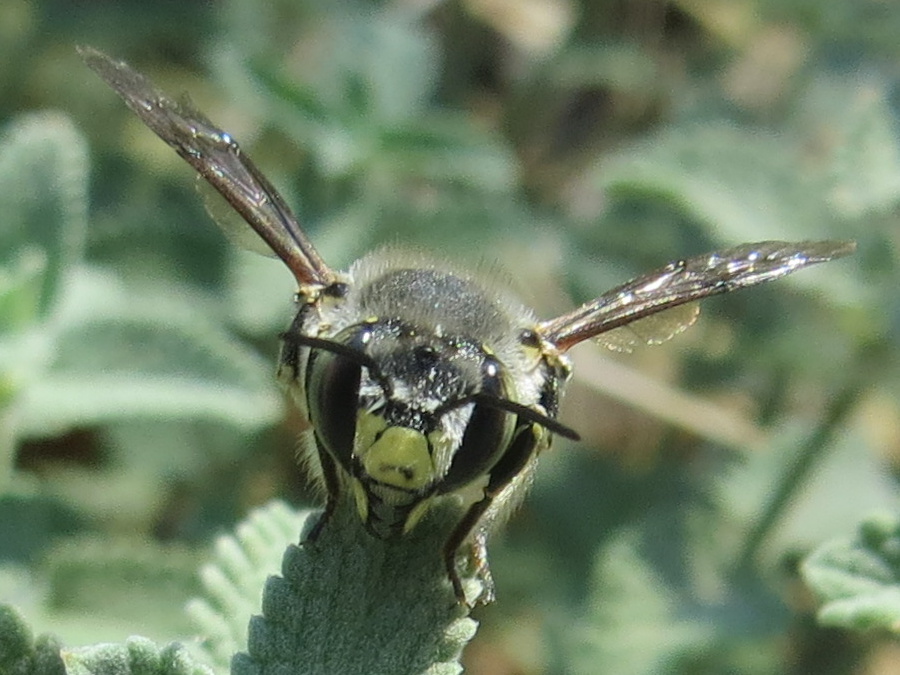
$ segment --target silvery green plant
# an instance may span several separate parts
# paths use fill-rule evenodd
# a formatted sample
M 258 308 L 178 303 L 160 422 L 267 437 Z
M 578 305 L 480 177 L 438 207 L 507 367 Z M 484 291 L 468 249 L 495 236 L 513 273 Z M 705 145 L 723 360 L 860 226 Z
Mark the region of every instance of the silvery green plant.
M 422 82 L 435 83 L 437 45 L 424 40 L 421 26 L 398 23 L 377 27 L 384 41 L 352 39 L 364 22 L 356 22 L 334 51 L 347 57 L 345 61 L 330 61 L 346 77 L 331 80 L 346 85 L 345 101 L 332 89 L 297 82 L 285 71 L 265 67 L 267 62 L 220 43 L 209 63 L 236 100 L 247 101 L 268 126 L 302 143 L 307 140 L 325 176 L 339 180 L 343 189 L 333 191 L 347 201 L 329 204 L 318 217 L 328 246 L 351 258 L 390 230 L 390 237 L 437 237 L 443 247 L 465 239 L 488 222 L 530 238 L 544 232 L 534 225 L 550 221 L 554 229 L 567 234 L 550 240 L 566 251 L 566 273 L 575 294 L 585 299 L 598 288 L 611 286 L 609 275 L 626 278 L 631 262 L 622 262 L 621 250 L 632 252 L 641 238 L 638 256 L 672 251 L 671 240 L 684 230 L 717 244 L 746 238 L 759 239 L 813 237 L 823 229 L 835 235 L 875 238 L 868 251 L 890 251 L 891 213 L 897 204 L 900 166 L 888 97 L 875 76 L 862 96 L 855 84 L 818 69 L 805 89 L 796 92 L 799 111 L 791 121 L 792 128 L 762 129 L 744 119 L 710 123 L 690 123 L 693 111 L 683 109 L 671 128 L 645 137 L 640 145 L 624 144 L 613 154 L 604 154 L 576 185 L 573 199 L 563 199 L 565 214 L 532 211 L 519 200 L 509 196 L 520 186 L 509 161 L 516 153 L 490 145 L 458 124 L 458 118 L 448 125 L 436 124 L 423 133 L 416 112 L 427 108 Z M 566 564 L 556 561 L 538 583 L 527 583 L 529 593 L 540 593 L 567 576 L 580 571 L 578 550 L 587 549 L 594 573 L 579 576 L 591 589 L 576 632 L 560 621 L 559 632 L 575 639 L 556 655 L 567 668 L 593 673 L 598 663 L 611 672 L 655 673 L 687 654 L 721 654 L 745 635 L 755 635 L 761 624 L 770 632 L 782 629 L 791 618 L 768 585 L 748 583 L 752 564 L 762 559 L 771 561 L 784 543 L 763 547 L 775 526 L 788 515 L 804 486 L 821 483 L 815 512 L 829 512 L 834 504 L 859 501 L 891 503 L 891 486 L 870 482 L 876 473 L 871 450 L 862 439 L 848 439 L 837 433 L 838 422 L 817 429 L 814 422 L 804 419 L 799 434 L 795 428 L 772 429 L 772 454 L 790 460 L 765 462 L 765 458 L 740 456 L 738 471 L 715 484 L 712 499 L 703 486 L 690 485 L 687 509 L 647 508 L 648 495 L 638 489 L 623 495 L 611 479 L 581 468 L 585 465 L 562 458 L 561 467 L 569 468 L 561 492 L 572 498 L 563 505 L 550 488 L 537 484 L 535 504 L 548 507 L 554 530 L 567 535 L 567 543 L 582 542 L 566 549 Z M 135 377 L 129 378 L 126 366 L 115 370 L 130 386 L 124 389 L 109 389 L 106 397 L 91 398 L 100 383 L 85 379 L 91 386 L 79 386 L 88 373 L 76 371 L 43 387 L 40 380 L 88 355 L 101 363 L 113 352 L 102 345 L 122 345 L 121 337 L 95 342 L 96 331 L 64 333 L 67 339 L 50 344 L 81 345 L 68 358 L 50 367 L 38 357 L 36 376 L 24 379 L 3 377 L 2 396 L 4 415 L 12 415 L 11 400 L 26 408 L 38 401 L 31 413 L 16 415 L 31 422 L 0 423 L 0 436 L 16 438 L 3 446 L 9 459 L 19 438 L 40 438 L 79 423 L 104 426 L 116 417 L 122 401 L 133 401 L 133 413 L 147 416 L 160 443 L 150 444 L 132 427 L 114 429 L 116 436 L 141 450 L 133 456 L 162 458 L 169 463 L 184 455 L 171 449 L 168 436 L 155 422 L 161 414 L 206 415 L 218 423 L 235 420 L 249 430 L 262 428 L 278 417 L 279 403 L 270 384 L 270 360 L 260 359 L 211 322 L 202 322 L 209 306 L 208 297 L 172 313 L 172 303 L 148 293 L 137 303 L 133 295 L 98 293 L 94 297 L 100 304 L 133 310 L 140 306 L 153 311 L 155 319 L 131 321 L 128 330 L 113 335 L 134 335 L 133 328 L 140 325 L 136 344 L 175 345 L 166 357 L 182 371 L 195 373 L 194 383 L 209 382 L 199 388 L 199 398 L 188 395 L 172 398 L 178 384 L 142 361 L 144 350 L 122 355 L 121 363 L 135 366 Z M 286 526 L 280 517 L 279 524 L 266 526 L 266 532 L 243 537 L 240 529 L 232 541 L 227 563 L 218 551 L 214 565 L 203 569 L 208 598 L 191 605 L 193 615 L 202 616 L 203 635 L 218 636 L 215 663 L 219 669 L 227 669 L 231 653 L 242 652 L 241 667 L 264 669 L 264 655 L 278 655 L 280 649 L 263 649 L 272 642 L 258 641 L 252 649 L 246 647 L 247 616 L 257 612 L 259 590 L 237 595 L 226 590 L 244 583 L 230 579 L 232 575 L 246 580 L 246 588 L 259 589 L 263 576 L 279 573 L 283 546 L 299 543 L 299 522 L 285 529 L 290 532 L 281 541 L 278 532 Z M 890 518 L 867 523 L 856 539 L 846 541 L 815 561 L 820 568 L 839 573 L 822 582 L 807 572 L 807 578 L 831 607 L 831 600 L 848 600 L 837 604 L 827 620 L 848 627 L 888 625 L 888 621 L 871 619 L 876 615 L 889 618 L 896 612 L 883 604 L 891 595 L 893 572 Z M 818 374 L 856 370 L 858 362 L 840 350 L 828 351 L 831 342 L 840 332 L 831 318 L 826 330 L 817 331 L 798 322 L 797 336 L 809 335 L 801 327 L 814 330 L 816 349 L 809 349 L 810 340 L 802 338 L 802 350 L 790 350 L 789 336 L 775 335 L 754 323 L 751 329 L 765 340 L 765 353 L 775 368 L 801 367 Z M 553 98 L 553 84 L 579 78 L 593 86 L 598 75 L 594 64 L 617 63 L 615 51 L 602 44 L 581 50 L 563 50 L 552 60 L 523 70 L 542 100 Z M 18 245 L 0 251 L 13 274 L 8 278 L 19 280 L 3 289 L 23 289 L 10 295 L 16 309 L 3 317 L 29 316 L 37 305 L 34 279 L 40 279 L 43 254 L 19 256 Z M 790 283 L 816 292 L 822 306 L 834 310 L 851 299 L 857 304 L 872 288 L 860 288 L 845 266 L 825 275 L 792 277 Z M 424 209 L 417 210 L 404 187 L 405 171 L 417 167 L 432 171 L 432 180 L 481 188 L 487 186 L 488 198 L 476 191 L 436 191 Z M 65 181 L 52 178 L 43 183 L 43 191 L 28 192 L 29 179 L 19 181 L 12 175 L 35 146 L 17 157 L 15 162 L 0 162 L 4 170 L 2 185 L 17 186 L 3 197 L 11 204 L 32 195 L 47 195 L 51 205 Z M 895 283 L 888 279 L 889 293 L 867 313 L 857 306 L 854 335 L 871 340 L 892 314 Z M 272 28 L 253 24 L 267 14 L 255 2 L 228 2 L 231 13 L 242 7 L 244 20 L 230 23 L 230 39 L 237 44 L 249 26 L 259 29 L 257 45 L 268 45 Z M 602 507 L 617 513 L 642 513 L 641 522 L 603 540 L 603 532 L 585 521 L 583 513 L 602 513 Z M 125 646 L 107 650 L 102 668 L 126 667 L 128 652 L 149 655 L 132 663 L 153 663 L 150 655 L 164 652 L 156 647 L 135 650 Z M 583 220 L 584 196 L 601 192 L 613 206 L 596 222 Z M 351 95 L 359 90 L 352 64 L 355 60 L 371 68 L 367 82 L 378 90 L 378 96 L 360 102 Z M 689 584 L 697 570 L 716 570 L 717 588 L 727 588 L 729 592 L 710 601 L 709 588 L 694 588 Z M 18 651 L 33 662 L 51 663 L 56 643 L 43 641 L 33 650 Z M 41 235 L 41 226 L 54 227 L 54 218 L 36 218 L 16 236 L 22 240 Z M 809 518 L 799 526 L 801 547 L 830 535 L 813 535 Z M 635 208 L 647 203 L 655 205 L 646 228 L 652 236 L 640 236 L 635 229 L 647 214 Z M 837 483 L 811 477 L 812 469 L 831 466 L 841 478 Z M 207 353 L 216 354 L 213 368 L 199 368 L 192 357 Z M 125 482 L 104 476 L 104 489 L 116 483 L 136 486 L 148 481 L 144 475 Z M 275 562 L 262 564 L 257 557 L 271 539 Z M 16 491 L 23 491 L 23 476 L 12 473 L 11 461 L 4 463 Z M 118 285 L 110 272 L 81 260 L 79 264 Z M 144 388 L 147 372 L 160 378 L 164 387 L 158 390 Z M 394 65 L 384 66 L 392 58 L 417 65 L 414 75 Z M 654 415 L 681 424 L 677 414 L 668 409 L 654 411 Z M 17 627 L 10 631 L 18 645 L 32 644 Z M 228 365 L 244 357 L 247 369 L 235 374 Z M 705 107 L 697 116 L 704 121 L 718 114 Z M 610 382 L 590 382 L 590 386 L 605 392 Z M 519 567 L 542 569 L 529 551 L 529 564 Z M 398 118 L 409 123 L 402 134 L 396 134 Z M 373 225 L 361 236 L 355 227 L 361 222 Z M 823 146 L 816 130 L 826 130 L 829 143 Z M 399 115 L 390 107 L 398 102 L 408 107 Z M 472 625 L 462 623 L 458 635 L 470 634 Z M 746 540 L 736 542 L 721 534 L 730 532 L 736 539 L 747 533 Z M 830 533 L 850 528 L 830 522 Z M 53 326 L 49 323 L 33 322 L 40 332 Z M 683 569 L 685 552 L 689 551 L 691 569 Z M 645 642 L 629 639 L 638 634 L 653 637 Z M 670 546 L 665 551 L 653 547 L 664 539 Z M 382 124 L 371 124 L 370 112 L 380 116 Z M 171 617 L 180 614 L 177 601 L 171 604 Z M 15 593 L 3 592 L 0 599 L 21 598 Z M 84 149 L 80 136 L 78 142 L 60 144 Z M 154 562 L 162 569 L 166 557 L 161 554 Z M 810 163 L 809 149 L 816 149 L 816 162 Z M 101 661 L 94 659 L 91 672 L 99 671 Z M 824 363 L 817 350 L 825 349 L 829 356 Z M 162 319 L 175 316 L 174 329 Z M 257 633 L 264 637 L 273 634 L 267 627 Z M 853 597 L 858 591 L 864 601 L 854 604 Z M 85 212 L 87 199 L 75 200 Z M 597 265 L 598 255 L 612 264 Z M 103 323 L 103 327 L 118 326 L 117 320 Z M 275 589 L 297 582 L 273 583 Z M 621 233 L 620 249 L 616 249 L 616 233 Z M 0 575 L 0 589 L 5 587 L 6 575 Z M 449 131 L 446 135 L 431 133 L 442 128 Z M 838 445 L 834 462 L 828 454 Z M 313 576 L 323 580 L 329 577 L 313 571 Z M 398 87 L 401 96 L 387 96 Z M 30 581 L 18 586 L 40 587 Z M 734 558 L 722 552 L 733 548 Z M 34 425 L 35 432 L 21 431 Z M 709 509 L 694 508 L 700 502 Z M 349 137 L 362 142 L 343 142 Z M 872 264 L 871 254 L 862 258 Z M 886 366 L 881 373 L 895 372 Z M 22 393 L 33 387 L 32 396 Z M 37 174 L 49 173 L 43 166 Z M 53 551 L 62 559 L 64 551 Z M 856 474 L 862 467 L 869 473 Z M 30 385 L 9 385 L 14 381 Z M 572 532 L 586 535 L 577 539 Z M 286 591 L 284 598 L 296 597 Z M 273 544 L 280 539 L 282 549 Z M 248 401 L 262 404 L 245 406 Z

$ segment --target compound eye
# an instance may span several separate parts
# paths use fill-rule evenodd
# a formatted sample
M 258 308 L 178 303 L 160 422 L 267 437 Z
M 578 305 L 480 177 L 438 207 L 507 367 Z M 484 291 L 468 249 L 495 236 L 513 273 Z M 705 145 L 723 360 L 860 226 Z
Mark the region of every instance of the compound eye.
M 475 404 L 464 433 L 462 441 L 453 456 L 449 470 L 440 483 L 439 492 L 446 493 L 458 489 L 488 473 L 500 459 L 509 446 L 512 439 L 517 416 L 503 410 L 479 404 Z
M 307 403 L 311 421 L 318 439 L 337 461 L 346 468 L 350 468 L 355 433 L 361 374 L 361 365 L 346 356 L 314 348 L 309 356 L 306 384 Z

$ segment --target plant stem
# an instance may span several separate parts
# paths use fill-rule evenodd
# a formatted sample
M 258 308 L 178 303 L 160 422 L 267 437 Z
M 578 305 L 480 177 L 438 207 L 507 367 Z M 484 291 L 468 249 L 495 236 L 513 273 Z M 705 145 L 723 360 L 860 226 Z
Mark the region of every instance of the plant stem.
M 0 495 L 8 489 L 11 481 L 13 470 L 13 464 L 15 460 L 16 441 L 15 422 L 16 415 L 15 402 L 8 400 L 3 400 L 0 392 Z
M 739 576 L 751 568 L 758 551 L 775 524 L 779 521 L 796 492 L 805 482 L 813 469 L 829 449 L 832 439 L 851 411 L 858 398 L 864 382 L 869 378 L 862 373 L 869 372 L 868 368 L 858 365 L 840 390 L 831 400 L 820 423 L 803 444 L 797 453 L 792 464 L 777 483 L 762 511 L 761 515 L 749 532 L 738 556 L 734 569 Z

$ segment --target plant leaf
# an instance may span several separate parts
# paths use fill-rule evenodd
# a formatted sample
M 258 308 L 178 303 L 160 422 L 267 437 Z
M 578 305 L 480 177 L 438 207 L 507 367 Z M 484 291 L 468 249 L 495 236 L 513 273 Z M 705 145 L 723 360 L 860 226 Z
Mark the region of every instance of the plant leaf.
M 458 507 L 434 508 L 414 530 L 397 541 L 382 541 L 367 533 L 352 503 L 341 502 L 314 542 L 289 547 L 283 558 L 282 575 L 268 578 L 262 600 L 263 615 L 254 617 L 249 627 L 248 652 L 236 655 L 232 663 L 232 675 L 266 672 L 315 673 L 365 673 L 369 675 L 439 675 L 462 672 L 458 660 L 462 647 L 474 636 L 476 623 L 467 616 L 468 610 L 456 601 L 442 562 L 441 548 L 460 516 Z M 302 539 L 320 516 L 308 512 Z M 463 580 L 469 594 L 481 592 L 475 579 Z
M 174 643 L 161 647 L 145 638 L 131 637 L 123 644 L 102 644 L 76 649 L 63 649 L 61 653 L 66 667 L 66 675 L 212 675 L 212 670 L 207 666 L 197 663 L 180 644 Z
M 280 401 L 268 362 L 229 336 L 208 318 L 212 310 L 203 311 L 203 299 L 170 289 L 132 293 L 110 276 L 83 267 L 72 283 L 58 335 L 52 361 L 45 375 L 23 392 L 21 422 L 23 433 L 43 436 L 75 426 L 130 418 L 217 419 L 242 428 L 254 428 L 271 423 L 280 416 Z
M 52 638 L 45 636 L 34 639 L 31 631 L 15 609 L 8 605 L 0 605 L 0 672 L 11 675 L 66 675 L 60 653 L 59 645 Z
M 232 656 L 240 650 L 246 649 L 248 617 L 261 611 L 261 594 L 265 581 L 269 576 L 277 573 L 285 550 L 289 545 L 298 541 L 303 525 L 310 516 L 310 511 L 295 511 L 279 500 L 254 510 L 236 529 L 234 535 L 221 536 L 215 543 L 214 560 L 202 568 L 200 574 L 205 593 L 204 597 L 191 599 L 186 610 L 205 637 L 204 648 L 217 669 L 226 672 Z
M 606 672 L 622 675 L 646 675 L 668 671 L 674 656 L 709 646 L 714 641 L 715 631 L 711 622 L 704 625 L 702 614 L 692 617 L 674 591 L 638 551 L 639 536 L 636 531 L 626 531 L 610 542 L 598 557 L 592 594 L 584 616 L 566 635 L 569 672 L 591 674 Z
M 823 603 L 818 613 L 818 619 L 822 624 L 860 630 L 886 630 L 896 634 L 900 633 L 900 520 L 895 516 L 880 515 L 863 521 L 854 539 L 833 541 L 820 547 L 805 560 L 801 569 L 803 577 Z
M 20 250 L 17 258 L 8 266 L 0 265 L 0 339 L 15 331 L 24 329 L 39 319 L 40 312 L 41 292 L 47 268 L 47 260 L 43 250 L 36 247 L 25 246 Z M 6 370 L 5 365 L 0 361 L 0 371 Z
M 826 181 L 828 203 L 843 217 L 855 219 L 887 212 L 900 201 L 900 146 L 887 92 L 889 85 L 873 73 L 867 74 L 854 73 L 851 77 L 820 78 L 808 89 L 794 124 L 808 135 L 811 128 L 820 137 L 826 137 L 829 163 Z
M 26 249 L 38 248 L 46 257 L 46 268 L 40 294 L 41 315 L 46 314 L 63 289 L 69 271 L 82 258 L 87 222 L 87 183 L 88 163 L 86 145 L 81 135 L 64 115 L 52 113 L 26 115 L 7 128 L 0 142 L 0 211 L 3 215 L 3 226 L 0 230 L 0 265 L 8 265 Z

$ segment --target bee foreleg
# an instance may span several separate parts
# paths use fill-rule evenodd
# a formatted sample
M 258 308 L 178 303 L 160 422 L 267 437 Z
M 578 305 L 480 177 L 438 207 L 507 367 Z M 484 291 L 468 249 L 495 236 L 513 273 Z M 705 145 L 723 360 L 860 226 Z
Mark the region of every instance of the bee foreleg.
M 480 579 L 482 583 L 482 589 L 481 593 L 477 599 L 477 603 L 485 605 L 492 603 L 495 599 L 495 588 L 492 574 L 488 563 L 486 543 L 487 541 L 487 529 L 483 528 L 478 528 L 474 534 L 472 539 L 470 553 L 476 574 Z
M 305 542 L 314 542 L 334 513 L 340 497 L 340 482 L 338 474 L 338 469 L 334 461 L 327 452 L 319 447 L 318 452 L 321 469 L 321 478 L 324 484 L 326 492 L 326 503 L 322 515 L 308 533 Z
M 492 503 L 494 497 L 486 492 L 485 497 L 471 506 L 463 518 L 453 531 L 444 546 L 443 555 L 446 568 L 457 599 L 460 604 L 468 604 L 461 581 L 457 564 L 459 551 Z M 486 536 L 483 530 L 479 530 L 474 537 L 471 551 L 476 573 L 485 584 L 484 589 L 476 600 L 477 603 L 486 604 L 492 600 L 494 595 L 492 580 L 488 565 L 485 544 Z M 489 596 L 486 600 L 485 594 Z
M 471 537 L 470 554 L 475 573 L 483 582 L 483 590 L 475 602 L 487 605 L 495 599 L 494 585 L 487 558 L 486 541 L 490 529 L 498 520 L 502 521 L 519 503 L 531 482 L 536 464 L 541 433 L 537 425 L 529 424 L 520 428 L 506 452 L 492 470 L 483 498 L 471 506 L 446 543 L 444 550 L 444 558 L 455 593 L 461 604 L 466 602 L 457 568 L 457 557 L 460 547 Z

